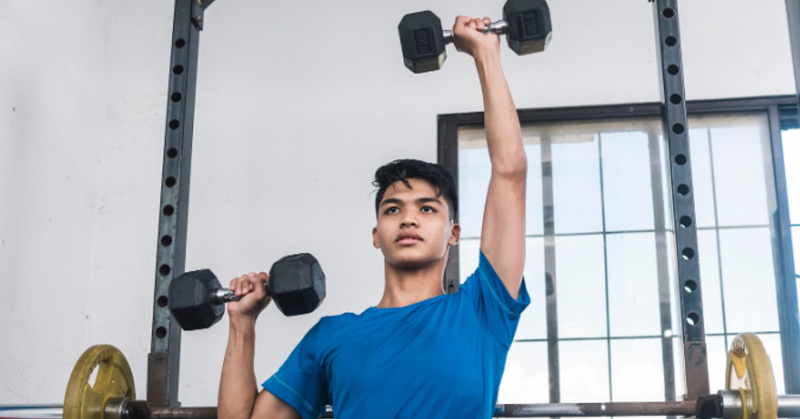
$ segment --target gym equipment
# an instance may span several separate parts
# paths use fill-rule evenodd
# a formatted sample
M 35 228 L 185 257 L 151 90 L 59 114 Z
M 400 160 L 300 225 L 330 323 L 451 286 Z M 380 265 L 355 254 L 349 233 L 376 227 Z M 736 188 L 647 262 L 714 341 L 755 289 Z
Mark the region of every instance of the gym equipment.
M 173 317 L 166 302 L 171 281 L 185 270 L 186 251 L 189 211 L 189 191 L 190 187 L 196 91 L 198 76 L 198 57 L 200 34 L 203 28 L 205 10 L 214 0 L 175 0 L 172 36 L 170 40 L 170 55 L 166 110 L 166 126 L 162 155 L 163 162 L 162 171 L 154 282 L 153 310 L 147 380 L 148 400 L 156 405 L 170 406 L 178 403 L 178 377 L 180 358 L 181 329 Z
M 548 417 L 552 416 L 573 417 L 630 416 L 694 416 L 700 418 L 745 419 L 767 419 L 800 417 L 800 395 L 777 396 L 770 361 L 757 335 L 745 333 L 737 336 L 732 342 L 727 358 L 726 388 L 715 395 L 710 395 L 694 400 L 667 402 L 559 403 L 555 404 L 515 404 L 497 405 L 493 417 Z M 216 407 L 150 407 L 147 402 L 134 400 L 135 394 L 132 372 L 122 353 L 111 345 L 98 345 L 90 348 L 83 354 L 74 367 L 67 389 L 63 411 L 63 419 L 216 419 Z M 61 408 L 52 406 L 0 406 L 0 418 L 51 419 L 58 418 Z M 95 368 L 99 368 L 96 381 L 92 386 L 89 381 Z M 329 411 L 320 417 L 326 418 L 334 417 Z
M 311 254 L 303 253 L 283 257 L 272 265 L 269 274 L 270 280 L 266 291 L 284 315 L 289 316 L 310 313 L 318 307 L 326 295 L 325 276 L 319 263 Z M 214 274 L 208 268 L 195 271 L 187 272 L 172 280 L 169 290 L 169 308 L 183 330 L 207 329 L 221 319 L 224 313 L 224 303 L 238 300 L 233 291 L 223 288 Z
M 772 419 L 778 417 L 778 398 L 775 388 L 775 382 L 770 361 L 761 342 L 755 334 L 745 333 L 738 335 L 733 341 L 727 357 L 726 369 L 725 390 L 719 393 L 725 399 L 731 399 L 735 400 L 737 395 L 739 405 L 735 415 L 725 415 L 725 419 Z
M 672 216 L 673 225 L 682 227 L 675 229 L 675 245 L 676 269 L 679 286 L 675 297 L 680 299 L 680 320 L 686 382 L 686 398 L 697 399 L 710 392 L 709 375 L 706 355 L 705 326 L 702 299 L 702 279 L 698 274 L 700 270 L 700 257 L 694 199 L 692 177 L 692 159 L 688 135 L 688 122 L 683 79 L 682 46 L 679 24 L 679 13 L 676 0 L 655 0 L 653 14 L 656 30 L 656 39 L 661 91 L 664 105 L 661 112 L 663 136 L 666 140 L 669 159 L 669 186 L 671 190 Z
M 121 352 L 116 348 L 110 345 L 97 345 L 91 347 L 84 352 L 74 367 L 68 383 L 63 406 L 63 419 L 103 419 L 105 410 L 111 400 L 128 399 L 134 399 L 136 395 L 133 376 L 127 361 Z M 90 383 L 91 375 L 96 368 L 97 372 L 94 384 Z
M 518 56 L 544 51 L 552 35 L 552 29 L 548 5 L 545 0 L 508 0 L 503 8 L 503 20 L 492 23 L 482 31 L 486 33 L 505 34 L 509 46 Z M 421 73 L 440 69 L 446 59 L 445 45 L 453 42 L 453 30 L 443 30 L 440 19 L 430 11 L 423 11 L 405 15 L 401 20 L 398 27 L 405 66 L 415 73 Z

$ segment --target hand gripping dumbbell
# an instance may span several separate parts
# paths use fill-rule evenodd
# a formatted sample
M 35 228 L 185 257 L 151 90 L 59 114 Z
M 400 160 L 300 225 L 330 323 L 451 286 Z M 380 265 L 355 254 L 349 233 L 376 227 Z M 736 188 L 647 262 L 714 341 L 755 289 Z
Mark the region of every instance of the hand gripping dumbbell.
M 495 22 L 485 28 L 483 33 L 505 34 L 509 46 L 518 56 L 544 51 L 551 37 L 552 29 L 548 5 L 545 0 L 508 0 L 503 8 L 503 20 Z M 452 30 L 443 30 L 440 19 L 429 10 L 405 15 L 398 26 L 405 66 L 415 73 L 421 73 L 440 69 L 446 58 L 445 46 L 453 41 Z
M 303 253 L 284 257 L 273 264 L 269 273 L 269 284 L 265 286 L 269 295 L 284 315 L 289 316 L 310 313 L 318 307 L 326 295 L 325 276 L 318 262 L 311 254 Z M 169 308 L 182 329 L 187 330 L 206 329 L 221 319 L 224 313 L 224 303 L 239 299 L 232 290 L 223 288 L 213 273 L 208 268 L 182 274 L 171 281 L 169 292 Z

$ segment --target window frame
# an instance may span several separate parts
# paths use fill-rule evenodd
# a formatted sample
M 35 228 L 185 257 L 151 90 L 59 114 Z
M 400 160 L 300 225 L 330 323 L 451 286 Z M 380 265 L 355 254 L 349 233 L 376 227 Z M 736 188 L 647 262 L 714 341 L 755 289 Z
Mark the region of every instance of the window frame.
M 800 388 L 800 355 L 792 349 L 800 346 L 800 322 L 794 314 L 798 312 L 797 281 L 795 274 L 785 169 L 781 141 L 782 129 L 799 128 L 796 96 L 771 96 L 763 97 L 686 101 L 687 114 L 691 116 L 726 113 L 763 112 L 768 118 L 770 140 L 769 144 L 773 175 L 766 186 L 774 192 L 776 212 L 771 216 L 770 227 L 773 245 L 780 257 L 773 258 L 776 277 L 776 289 L 784 375 L 787 391 Z M 662 115 L 663 103 L 624 104 L 534 109 L 523 109 L 518 111 L 520 122 L 524 124 L 536 123 L 582 121 L 596 119 L 658 117 Z M 458 131 L 460 127 L 483 126 L 483 112 L 438 115 L 438 130 L 437 141 L 438 163 L 450 171 L 458 183 Z M 458 246 L 453 246 L 449 252 L 444 279 L 445 289 L 450 293 L 456 292 L 460 283 Z M 552 384 L 554 374 L 558 375 L 558 355 L 551 352 L 557 351 L 558 339 L 553 340 L 548 330 L 549 366 Z M 559 394 L 551 390 L 550 402 L 559 402 Z M 670 400 L 671 396 L 668 390 L 665 399 Z

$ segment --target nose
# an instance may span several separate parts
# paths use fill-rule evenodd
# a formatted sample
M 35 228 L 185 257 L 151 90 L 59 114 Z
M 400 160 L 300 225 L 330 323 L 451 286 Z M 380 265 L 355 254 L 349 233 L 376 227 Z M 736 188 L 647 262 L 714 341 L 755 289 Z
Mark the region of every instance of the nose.
M 416 227 L 418 226 L 418 222 L 415 216 L 412 212 L 405 212 L 403 217 L 401 220 L 401 228 L 405 228 L 413 226 Z

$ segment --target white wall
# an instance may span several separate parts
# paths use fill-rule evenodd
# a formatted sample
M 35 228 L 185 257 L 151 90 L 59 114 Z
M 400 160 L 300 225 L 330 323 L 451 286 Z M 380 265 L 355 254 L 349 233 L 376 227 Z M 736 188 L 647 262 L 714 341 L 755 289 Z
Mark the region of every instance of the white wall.
M 219 0 L 206 12 L 206 28 L 201 37 L 188 244 L 187 269 L 210 267 L 224 279 L 252 270 L 267 269 L 276 258 L 293 252 L 310 251 L 319 258 L 328 276 L 328 299 L 313 315 L 286 319 L 272 307 L 260 318 L 257 366 L 259 380 L 267 379 L 309 327 L 321 316 L 362 310 L 378 301 L 382 290 L 382 259 L 370 242 L 373 221 L 371 177 L 376 167 L 394 158 L 413 157 L 436 161 L 436 115 L 481 110 L 480 94 L 470 59 L 452 50 L 443 71 L 413 76 L 402 64 L 396 26 L 404 13 L 431 8 L 449 24 L 457 12 L 499 17 L 503 1 L 453 0 L 266 2 Z M 4 296 L 0 309 L 0 404 L 61 403 L 71 367 L 85 348 L 97 343 L 112 343 L 124 351 L 133 368 L 140 398 L 145 398 L 147 352 L 149 347 L 173 1 L 54 1 L 0 0 L 0 279 Z M 504 48 L 504 63 L 517 106 L 525 108 L 659 101 L 652 6 L 644 0 L 550 0 L 555 35 L 547 53 L 520 58 Z M 687 99 L 794 94 L 784 0 L 704 0 L 680 3 Z M 180 394 L 184 405 L 214 405 L 227 330 L 226 320 L 212 329 L 183 334 Z

